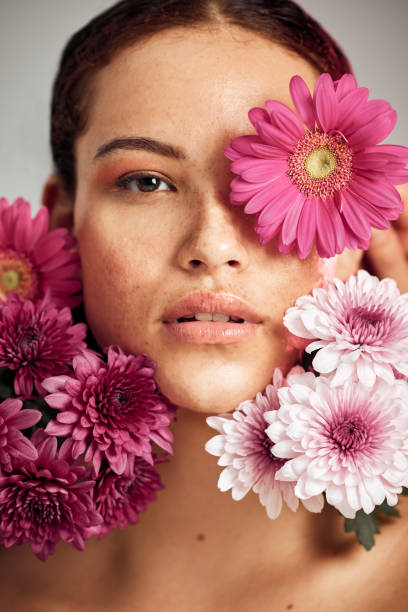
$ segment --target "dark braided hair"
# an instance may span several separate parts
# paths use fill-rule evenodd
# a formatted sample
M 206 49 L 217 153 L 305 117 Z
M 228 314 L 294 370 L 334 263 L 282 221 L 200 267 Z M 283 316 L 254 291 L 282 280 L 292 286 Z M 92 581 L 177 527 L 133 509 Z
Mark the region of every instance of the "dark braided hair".
M 96 17 L 70 38 L 63 53 L 54 85 L 51 109 L 51 144 L 55 168 L 68 194 L 74 196 L 76 183 L 74 149 L 75 140 L 86 127 L 89 104 L 90 81 L 97 71 L 107 65 L 115 53 L 153 34 L 177 26 L 199 27 L 204 24 L 220 23 L 238 26 L 271 40 L 296 53 L 305 59 L 320 72 L 328 72 L 335 80 L 353 69 L 339 46 L 319 24 L 293 1 L 285 0 L 122 0 Z

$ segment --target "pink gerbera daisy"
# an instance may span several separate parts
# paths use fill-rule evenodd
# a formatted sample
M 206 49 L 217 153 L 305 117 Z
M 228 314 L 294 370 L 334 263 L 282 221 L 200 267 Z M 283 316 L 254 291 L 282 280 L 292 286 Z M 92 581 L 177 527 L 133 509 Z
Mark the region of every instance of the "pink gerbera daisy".
M 310 253 L 314 240 L 321 257 L 331 257 L 345 249 L 368 248 L 371 228 L 385 229 L 402 211 L 401 197 L 394 186 L 408 181 L 408 172 L 405 168 L 408 158 L 408 148 L 389 145 L 377 145 L 393 130 L 396 120 L 396 113 L 386 100 L 368 100 L 368 89 L 358 88 L 354 76 L 347 74 L 334 83 L 329 74 L 322 74 L 318 79 L 312 97 L 304 81 L 298 76 L 291 78 L 290 89 L 293 103 L 300 118 L 284 104 L 272 100 L 266 101 L 266 109 L 254 108 L 248 113 L 258 135 L 237 137 L 224 152 L 232 161 L 231 170 L 238 175 L 231 183 L 231 204 L 245 205 L 245 213 L 256 213 L 255 228 L 263 244 L 278 235 L 280 252 L 289 252 L 295 245 L 302 260 Z
M 380 280 L 361 269 L 356 276 L 352 276 L 344 283 L 338 279 L 327 282 L 327 289 L 318 288 L 313 290 L 313 295 L 308 295 L 298 298 L 295 307 L 288 309 L 284 318 L 284 325 L 296 336 L 313 340 L 306 347 L 306 352 L 318 351 L 313 360 L 313 366 L 316 371 L 326 374 L 333 373 L 331 384 L 335 386 L 341 385 L 351 378 L 358 378 L 361 383 L 369 387 L 374 385 L 377 376 L 391 383 L 396 376 L 408 376 L 408 294 L 401 295 L 394 280 L 390 279 Z
M 23 435 L 20 431 L 31 427 L 37 423 L 41 418 L 41 412 L 33 409 L 27 409 L 21 410 L 23 403 L 21 400 L 10 398 L 0 403 L 0 471 L 12 471 L 13 465 L 17 463 L 36 459 L 38 455 L 36 449 L 30 440 Z
M 279 406 L 277 391 L 284 383 L 281 371 L 276 369 L 273 379 L 273 383 L 267 386 L 264 394 L 259 392 L 254 400 L 245 401 L 231 414 L 208 417 L 206 422 L 220 433 L 207 442 L 205 448 L 209 453 L 220 457 L 218 464 L 226 467 L 219 476 L 218 487 L 222 492 L 231 489 L 233 500 L 241 500 L 251 489 L 259 495 L 261 504 L 265 507 L 268 515 L 272 520 L 278 517 L 282 508 L 282 497 L 292 511 L 296 511 L 299 501 L 294 492 L 294 483 L 277 481 L 275 475 L 286 461 L 273 453 L 270 438 L 266 435 L 265 430 L 268 424 L 264 417 L 265 412 L 278 410 Z M 322 496 L 304 502 L 310 511 L 320 511 L 323 503 Z
M 48 291 L 52 299 L 59 307 L 68 306 L 72 308 L 80 303 L 80 297 L 73 295 L 81 289 L 81 282 L 76 278 L 80 267 L 79 254 L 72 252 L 76 240 L 63 227 L 49 232 L 49 213 L 45 207 L 41 207 L 37 214 L 31 219 L 30 204 L 19 197 L 12 205 L 4 198 L 0 198 L 0 301 L 6 302 L 10 294 L 17 294 L 26 299 L 39 300 Z
M 63 446 L 58 453 L 56 439 L 45 435 L 43 431 L 37 430 L 32 438 L 37 454 L 36 460 L 24 462 L 10 474 L 0 475 L 0 543 L 7 548 L 29 542 L 33 552 L 40 560 L 45 561 L 49 555 L 54 553 L 60 539 L 71 543 L 79 550 L 84 550 L 84 540 L 89 537 L 90 529 L 98 525 L 102 519 L 95 509 L 92 495 L 93 481 L 83 479 L 87 476 L 84 467 L 73 465 L 68 459 Z
M 144 355 L 126 355 L 119 347 L 110 347 L 107 353 L 107 363 L 91 351 L 85 351 L 73 360 L 74 377 L 70 376 L 51 377 L 43 382 L 43 386 L 51 393 L 46 398 L 48 404 L 59 411 L 55 421 L 51 421 L 47 426 L 46 432 L 52 435 L 70 438 L 72 454 L 75 459 L 85 452 L 85 461 L 92 461 L 96 476 L 99 472 L 102 460 L 106 459 L 112 470 L 119 475 L 130 469 L 136 456 L 141 457 L 150 464 L 154 464 L 151 443 L 155 442 L 167 452 L 172 452 L 171 442 L 173 438 L 168 426 L 175 413 L 175 407 L 160 393 L 154 380 L 155 364 Z
M 296 496 L 303 500 L 324 492 L 328 503 L 334 506 L 347 518 L 353 518 L 358 510 L 362 509 L 368 514 L 386 499 L 388 505 L 395 505 L 402 490 L 408 483 L 408 384 L 403 380 L 395 381 L 393 386 L 379 380 L 373 389 L 349 381 L 340 388 L 332 388 L 328 379 L 322 376 L 316 378 L 311 372 L 293 377 L 288 387 L 278 390 L 281 409 L 267 413 L 266 417 L 270 425 L 266 431 L 273 444 L 272 451 L 286 461 L 276 475 L 276 479 L 296 483 L 294 491 Z
M 84 339 L 86 334 L 86 325 L 81 323 L 72 326 L 72 315 L 69 308 L 57 309 L 47 294 L 41 301 L 35 302 L 14 296 L 0 309 L 0 365 L 15 371 L 14 388 L 16 394 L 27 398 L 31 395 L 34 385 L 39 395 L 44 395 L 45 391 L 41 384 L 42 380 L 52 374 L 59 374 L 68 373 L 73 357 L 85 347 Z

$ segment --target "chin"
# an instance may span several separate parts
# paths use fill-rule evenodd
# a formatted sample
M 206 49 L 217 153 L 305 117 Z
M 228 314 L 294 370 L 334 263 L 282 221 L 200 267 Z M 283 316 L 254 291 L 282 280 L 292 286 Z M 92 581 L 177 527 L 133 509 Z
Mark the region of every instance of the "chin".
M 233 411 L 241 402 L 253 398 L 258 391 L 263 391 L 272 378 L 274 367 L 263 367 L 258 364 L 236 364 L 232 363 L 224 364 L 215 363 L 213 361 L 198 368 L 191 364 L 185 364 L 179 369 L 175 363 L 164 366 L 159 366 L 155 377 L 162 393 L 178 406 L 196 412 L 206 414 L 219 414 Z

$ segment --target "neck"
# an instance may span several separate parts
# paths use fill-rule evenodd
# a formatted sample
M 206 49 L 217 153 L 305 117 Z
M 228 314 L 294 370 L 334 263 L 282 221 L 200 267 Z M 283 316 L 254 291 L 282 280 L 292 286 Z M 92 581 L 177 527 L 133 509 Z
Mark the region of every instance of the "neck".
M 304 563 L 323 556 L 323 551 L 334 543 L 323 540 L 323 534 L 331 533 L 334 520 L 334 530 L 343 530 L 336 513 L 311 514 L 301 506 L 295 514 L 285 507 L 276 521 L 270 520 L 256 495 L 251 492 L 240 502 L 233 501 L 230 492 L 222 493 L 216 488 L 220 470 L 216 458 L 204 452 L 204 444 L 215 432 L 206 425 L 205 416 L 181 408 L 174 426 L 174 455 L 169 462 L 159 466 L 165 489 L 159 493 L 158 498 L 142 516 L 139 525 L 116 534 L 127 548 L 130 562 L 137 575 L 134 579 L 144 586 L 162 573 L 162 584 L 170 584 L 172 575 L 183 576 L 184 588 L 188 588 L 189 579 L 194 592 L 203 583 L 208 592 L 209 586 L 236 580 L 239 575 L 251 576 L 259 573 L 260 563 L 275 575 L 276 580 L 299 570 L 297 561 Z

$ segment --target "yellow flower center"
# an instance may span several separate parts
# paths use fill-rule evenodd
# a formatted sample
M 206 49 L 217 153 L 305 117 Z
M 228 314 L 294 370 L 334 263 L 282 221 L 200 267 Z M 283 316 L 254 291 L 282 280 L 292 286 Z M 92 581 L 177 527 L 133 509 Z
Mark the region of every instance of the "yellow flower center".
M 31 299 L 35 296 L 37 288 L 37 278 L 31 262 L 21 253 L 9 249 L 4 251 L 0 251 L 0 300 L 6 302 L 8 298 L 8 293 L 15 293 L 26 299 Z
M 14 291 L 18 286 L 20 277 L 18 272 L 14 269 L 3 270 L 1 277 L 0 282 L 4 291 L 9 292 Z
M 319 147 L 319 148 L 312 150 L 307 156 L 305 160 L 305 169 L 308 175 L 313 179 L 324 179 L 328 177 L 337 169 L 338 165 L 336 156 L 326 147 Z

